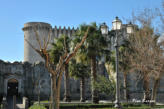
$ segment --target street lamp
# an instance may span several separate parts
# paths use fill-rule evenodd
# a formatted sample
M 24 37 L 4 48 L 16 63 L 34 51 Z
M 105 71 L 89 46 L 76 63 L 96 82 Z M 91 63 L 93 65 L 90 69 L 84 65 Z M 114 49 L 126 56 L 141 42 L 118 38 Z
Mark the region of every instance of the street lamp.
M 119 74 L 118 64 L 119 66 L 118 59 L 118 46 L 119 48 L 118 41 L 118 35 L 117 31 L 121 29 L 122 22 L 121 21 L 117 16 L 116 18 L 112 23 L 112 30 L 115 30 L 116 32 L 115 44 L 114 44 L 116 52 L 116 60 L 115 58 L 116 64 L 116 97 L 115 106 L 116 108 L 120 108 L 121 107 L 120 102 L 120 95 L 119 94 L 120 92 L 118 78 L 119 80 L 118 72 Z M 107 36 L 108 34 L 108 27 L 104 22 L 101 26 L 101 31 L 102 35 L 103 35 Z
M 114 47 L 115 45 L 116 59 L 115 57 L 116 67 L 116 97 L 115 106 L 116 108 L 120 108 L 121 107 L 120 102 L 120 94 L 119 79 L 119 61 L 118 57 L 119 59 L 118 54 L 119 56 L 118 50 L 119 46 L 118 41 L 118 30 L 122 29 L 121 28 L 122 23 L 120 19 L 117 17 L 116 18 L 112 23 L 112 29 L 116 31 L 116 35 L 115 42 Z
M 115 59 L 116 65 L 115 69 L 116 67 L 116 96 L 115 100 L 116 99 L 115 103 L 115 107 L 117 108 L 121 108 L 120 101 L 120 95 L 119 80 L 118 82 L 119 78 L 119 59 L 118 54 L 119 56 L 118 47 L 119 49 L 118 38 L 118 33 L 121 28 L 122 30 L 122 22 L 117 16 L 116 18 L 112 23 L 112 30 L 116 31 L 115 32 L 115 40 L 114 45 L 116 53 L 116 57 Z M 108 36 L 109 32 L 108 34 L 108 26 L 104 23 L 100 26 L 102 35 L 107 36 Z M 133 27 L 134 29 L 134 25 L 132 25 L 131 21 L 128 25 L 127 23 L 126 29 L 126 33 L 128 34 L 132 34 L 134 30 Z
M 102 23 L 101 27 L 100 25 L 102 35 L 108 35 L 108 27 L 105 22 L 103 23 Z
M 127 29 L 127 34 L 132 34 L 134 29 L 132 28 L 134 27 L 130 21 L 128 25 L 127 23 L 126 31 Z

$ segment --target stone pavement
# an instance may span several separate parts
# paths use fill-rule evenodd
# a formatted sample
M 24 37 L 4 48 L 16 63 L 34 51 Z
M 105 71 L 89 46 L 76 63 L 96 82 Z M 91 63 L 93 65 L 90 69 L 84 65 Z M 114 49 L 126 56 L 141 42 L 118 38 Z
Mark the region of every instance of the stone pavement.
M 13 96 L 7 96 L 7 104 L 8 108 L 6 109 L 13 109 Z M 23 100 L 19 97 L 16 97 L 16 104 L 20 104 L 22 101 Z

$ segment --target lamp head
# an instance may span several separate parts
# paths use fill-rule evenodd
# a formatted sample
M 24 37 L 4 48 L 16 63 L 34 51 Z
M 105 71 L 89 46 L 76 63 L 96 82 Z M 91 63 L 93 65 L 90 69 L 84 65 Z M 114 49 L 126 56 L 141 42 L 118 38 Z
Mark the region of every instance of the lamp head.
M 122 25 L 122 22 L 117 16 L 114 21 L 112 23 L 112 29 L 115 30 L 120 30 Z
M 130 21 L 129 24 L 128 23 L 126 29 L 128 34 L 132 34 L 134 31 L 133 25 Z
M 108 27 L 105 22 L 103 23 L 102 23 L 100 27 L 102 35 L 107 35 L 108 33 Z

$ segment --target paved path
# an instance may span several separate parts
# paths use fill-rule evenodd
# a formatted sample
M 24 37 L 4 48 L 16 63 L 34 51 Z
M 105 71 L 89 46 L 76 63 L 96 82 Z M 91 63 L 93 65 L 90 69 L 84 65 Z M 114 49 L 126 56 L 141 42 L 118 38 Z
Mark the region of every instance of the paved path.
M 6 109 L 13 109 L 13 96 L 7 96 L 7 100 L 8 108 Z M 22 101 L 23 100 L 19 97 L 16 97 L 16 104 L 20 104 Z

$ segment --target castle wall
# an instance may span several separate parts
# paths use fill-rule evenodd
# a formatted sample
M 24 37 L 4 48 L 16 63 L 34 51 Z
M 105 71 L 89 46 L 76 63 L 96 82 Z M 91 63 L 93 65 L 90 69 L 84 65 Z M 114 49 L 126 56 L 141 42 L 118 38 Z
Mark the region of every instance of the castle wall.
M 39 89 L 41 94 L 40 94 L 42 98 L 48 99 L 50 94 L 50 79 L 49 74 L 47 70 L 44 66 L 44 63 L 31 64 L 26 62 L 27 63 L 16 62 L 12 63 L 8 62 L 5 62 L 0 60 L 0 95 L 7 96 L 7 89 L 9 88 L 8 85 L 8 81 L 11 79 L 16 79 L 18 82 L 18 95 L 21 96 L 26 96 L 30 98 L 36 98 L 38 95 L 38 91 Z M 38 88 L 39 84 L 41 85 L 40 89 Z
M 6 96 L 7 94 L 7 88 L 8 88 L 7 84 L 10 79 L 16 79 L 18 82 L 18 95 L 22 97 L 25 96 L 32 100 L 37 100 L 37 98 L 40 90 L 40 98 L 44 100 L 48 100 L 50 96 L 51 84 L 50 77 L 49 73 L 45 67 L 44 63 L 42 62 L 35 63 L 33 64 L 27 62 L 21 63 L 23 62 L 16 62 L 12 63 L 1 61 L 0 62 L 0 89 L 1 87 L 0 93 L 0 97 L 1 95 Z M 70 80 L 70 89 L 71 99 L 79 99 L 80 97 L 80 85 L 79 80 L 76 80 L 72 78 Z M 63 99 L 64 95 L 64 77 L 62 78 L 61 89 L 61 99 Z M 86 89 L 87 96 L 90 96 L 90 90 L 89 86 L 87 83 L 91 83 L 89 82 L 85 83 L 87 84 L 88 87 Z
M 25 94 L 29 96 L 38 94 L 37 86 L 35 85 L 34 84 L 38 78 L 39 73 L 41 77 L 40 81 L 41 87 L 41 89 L 40 90 L 43 96 L 47 96 L 48 97 L 50 93 L 50 80 L 48 71 L 47 71 L 42 63 L 35 64 L 37 63 L 35 62 L 44 62 L 44 61 L 31 47 L 27 42 L 27 41 L 24 40 L 24 61 L 30 62 L 25 64 L 23 64 L 24 69 L 24 73 L 25 79 L 22 81 L 24 81 L 25 89 Z M 51 34 L 51 38 L 50 43 L 52 43 L 53 42 L 55 37 L 59 37 L 63 34 L 68 36 L 71 37 L 78 29 L 79 28 L 76 29 L 68 27 L 69 28 L 60 28 L 62 27 L 57 28 L 56 25 L 53 29 L 50 24 L 45 23 L 41 22 L 31 22 L 25 24 L 23 30 L 25 39 L 29 41 L 35 48 L 39 48 L 39 46 L 36 40 L 34 29 L 35 27 L 39 35 L 39 38 L 43 41 L 44 37 L 45 39 L 49 38 L 47 37 L 50 31 L 52 32 Z M 140 82 L 136 79 L 138 78 L 136 74 L 132 73 L 128 75 L 129 81 L 128 79 L 130 93 L 130 97 L 133 98 L 139 99 L 143 98 L 143 94 L 142 81 Z M 76 99 L 79 98 L 80 89 L 79 88 L 80 85 L 78 80 L 74 80 L 72 77 L 70 80 L 70 87 L 71 97 Z M 164 92 L 164 86 L 163 88 L 164 80 L 164 76 L 161 80 L 158 92 L 159 100 L 163 99 L 161 97 L 161 96 Z M 62 78 L 61 89 L 61 98 L 63 98 L 64 94 L 64 77 Z M 91 81 L 87 80 L 88 82 L 86 90 L 88 98 L 90 96 L 91 98 L 90 91 L 90 82 Z M 121 86 L 122 84 L 123 86 L 123 73 L 120 72 L 120 75 L 119 75 L 121 79 L 119 81 Z M 127 25 L 124 25 L 123 32 L 124 35 L 122 36 L 126 36 L 126 32 L 125 27 Z M 115 38 L 113 35 L 111 39 L 112 41 L 112 45 L 114 45 L 115 39 Z M 102 71 L 102 70 L 104 66 L 100 66 L 100 70 L 98 72 L 104 73 L 106 71 Z M 122 43 L 122 40 L 126 37 L 120 37 L 120 42 L 118 43 Z M 114 46 L 110 46 L 113 51 L 115 49 Z M 51 45 L 49 45 L 48 48 L 51 48 Z M 41 44 L 43 47 L 43 43 L 42 41 Z M 153 85 L 151 83 L 151 89 Z M 123 96 L 123 93 L 121 92 L 122 95 L 120 96 Z
M 18 88 L 18 93 L 24 93 L 23 80 L 22 82 L 23 76 L 22 77 L 23 73 L 23 70 L 22 63 L 16 62 L 13 63 L 0 61 L 0 81 L 1 89 L 0 93 L 4 95 L 7 95 L 7 91 L 8 85 L 7 87 L 8 81 L 8 80 L 13 79 L 17 79 L 15 80 L 19 81 Z

